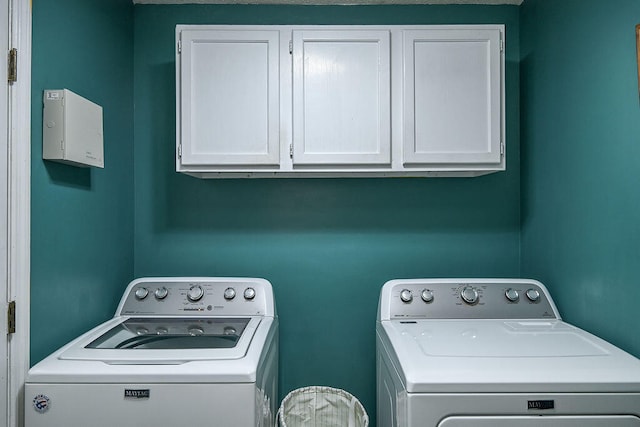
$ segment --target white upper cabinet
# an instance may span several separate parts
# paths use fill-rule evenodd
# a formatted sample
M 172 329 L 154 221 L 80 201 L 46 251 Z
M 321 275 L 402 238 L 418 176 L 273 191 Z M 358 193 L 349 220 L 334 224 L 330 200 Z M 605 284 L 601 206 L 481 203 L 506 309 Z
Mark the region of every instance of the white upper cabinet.
M 177 141 L 176 170 L 200 177 L 477 176 L 505 169 L 504 110 L 504 25 L 420 26 L 276 26 L 180 25 L 176 28 Z
M 388 167 L 391 162 L 390 110 L 391 106 L 390 75 L 390 32 L 369 30 L 302 30 L 293 32 L 293 167 L 300 165 L 384 165 Z
M 211 166 L 266 165 L 279 165 L 279 30 L 211 30 L 185 29 L 179 34 L 180 66 L 177 71 L 179 80 L 178 110 L 180 114 L 177 128 L 180 154 L 179 166 L 207 165 Z
M 407 167 L 424 165 L 471 164 L 501 165 L 502 113 L 501 32 L 497 29 L 419 29 L 404 31 L 404 89 L 404 127 L 403 162 Z

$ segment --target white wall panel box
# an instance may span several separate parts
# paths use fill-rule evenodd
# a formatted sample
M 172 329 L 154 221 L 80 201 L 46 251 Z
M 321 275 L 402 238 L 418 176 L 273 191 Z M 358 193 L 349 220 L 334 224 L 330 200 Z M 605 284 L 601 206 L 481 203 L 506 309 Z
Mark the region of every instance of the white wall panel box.
M 81 167 L 91 166 L 100 168 L 104 168 L 103 132 L 103 114 L 102 107 L 66 89 L 44 91 L 43 130 L 43 159 L 56 161 Z

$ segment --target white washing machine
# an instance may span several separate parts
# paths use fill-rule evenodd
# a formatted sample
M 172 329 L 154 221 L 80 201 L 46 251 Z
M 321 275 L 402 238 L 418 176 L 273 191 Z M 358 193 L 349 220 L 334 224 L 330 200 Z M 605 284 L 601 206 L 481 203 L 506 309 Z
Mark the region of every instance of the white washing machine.
M 271 283 L 263 279 L 243 278 L 188 278 L 146 278 L 136 280 L 129 284 L 118 306 L 115 317 L 69 343 L 36 365 L 29 371 L 25 388 L 25 426 L 157 427 L 194 426 L 245 427 L 273 426 L 278 403 L 278 323 Z
M 640 361 L 599 338 L 562 321 L 548 291 L 540 282 L 530 280 L 478 279 L 417 279 L 389 281 L 382 287 L 377 328 L 377 418 L 380 427 L 640 427 Z M 629 333 L 636 333 L 629 324 Z

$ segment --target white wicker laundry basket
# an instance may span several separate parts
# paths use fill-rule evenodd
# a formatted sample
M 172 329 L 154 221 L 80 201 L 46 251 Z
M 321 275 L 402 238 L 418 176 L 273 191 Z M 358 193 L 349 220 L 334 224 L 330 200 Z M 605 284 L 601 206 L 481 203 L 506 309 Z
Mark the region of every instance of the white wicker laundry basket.
M 310 386 L 291 391 L 283 400 L 277 414 L 278 426 L 283 427 L 367 427 L 369 423 L 368 415 L 359 400 L 349 393 L 340 389 L 322 386 Z

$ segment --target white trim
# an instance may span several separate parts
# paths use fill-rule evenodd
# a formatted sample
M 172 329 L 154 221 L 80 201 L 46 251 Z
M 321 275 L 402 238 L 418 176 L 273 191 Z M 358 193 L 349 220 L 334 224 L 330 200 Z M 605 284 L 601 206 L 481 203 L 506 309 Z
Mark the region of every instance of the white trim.
M 10 299 L 16 301 L 16 332 L 9 337 L 8 351 L 10 374 L 8 378 L 9 397 L 8 414 L 8 427 L 23 426 L 23 395 L 24 383 L 29 364 L 29 322 L 30 304 L 29 299 L 30 277 L 30 187 L 31 119 L 31 27 L 32 23 L 31 0 L 10 0 L 11 46 L 18 49 L 18 79 L 9 89 L 10 110 L 9 127 L 9 171 L 8 176 L 9 202 L 9 237 L 8 292 Z

